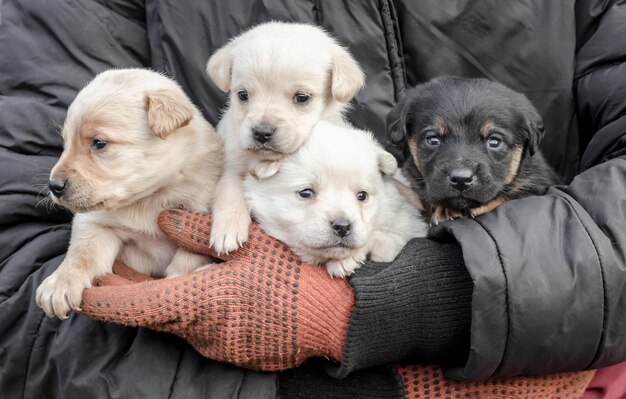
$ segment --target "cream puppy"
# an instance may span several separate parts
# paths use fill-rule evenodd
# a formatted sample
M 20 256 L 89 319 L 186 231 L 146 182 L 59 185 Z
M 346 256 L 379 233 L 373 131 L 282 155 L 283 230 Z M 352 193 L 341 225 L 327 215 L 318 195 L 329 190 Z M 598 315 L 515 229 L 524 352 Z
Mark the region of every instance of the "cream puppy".
M 210 244 L 219 253 L 234 251 L 247 239 L 250 217 L 244 198 L 242 182 L 249 169 L 259 177 L 267 177 L 275 173 L 283 157 L 296 151 L 308 137 L 314 124 L 321 120 L 343 123 L 343 114 L 350 100 L 364 85 L 364 74 L 352 56 L 322 29 L 305 24 L 270 22 L 258 26 L 236 37 L 212 55 L 207 64 L 208 75 L 223 92 L 230 92 L 229 105 L 217 128 L 225 141 L 225 170 L 217 187 Z
M 36 303 L 50 316 L 65 318 L 70 309 L 79 310 L 83 288 L 89 287 L 95 277 L 111 272 L 114 261 L 118 260 L 143 273 L 172 276 L 181 275 L 209 262 L 208 258 L 179 249 L 158 229 L 157 218 L 161 210 L 171 207 L 181 207 L 197 211 L 207 211 L 212 202 L 213 192 L 221 171 L 223 159 L 223 141 L 175 82 L 155 72 L 137 69 L 120 69 L 101 73 L 79 93 L 69 108 L 63 131 L 64 151 L 51 172 L 49 184 L 52 201 L 75 212 L 69 248 L 63 264 L 37 288 Z
M 385 262 L 392 261 L 411 238 L 425 236 L 428 226 L 422 219 L 418 210 L 412 207 L 399 192 L 397 186 L 398 182 L 392 177 L 397 169 L 396 159 L 378 144 L 370 133 L 352 128 L 321 122 L 316 125 L 309 138 L 297 152 L 283 159 L 277 173 L 268 178 L 260 179 L 250 176 L 245 178 L 245 194 L 253 215 L 269 234 L 284 242 L 305 261 L 311 263 L 325 263 L 330 276 L 345 277 L 353 273 L 368 257 L 372 260 Z

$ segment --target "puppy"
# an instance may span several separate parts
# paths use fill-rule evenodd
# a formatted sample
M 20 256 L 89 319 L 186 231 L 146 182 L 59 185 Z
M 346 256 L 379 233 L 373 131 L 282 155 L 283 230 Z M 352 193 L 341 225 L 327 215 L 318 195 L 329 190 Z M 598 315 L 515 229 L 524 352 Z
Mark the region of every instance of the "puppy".
M 36 290 L 36 303 L 50 316 L 65 318 L 70 309 L 79 310 L 83 288 L 88 288 L 95 277 L 111 272 L 114 261 L 118 260 L 145 274 L 173 276 L 184 274 L 208 262 L 208 258 L 177 249 L 158 228 L 157 219 L 161 209 L 179 207 L 197 211 L 207 211 L 212 201 L 214 188 L 219 177 L 223 160 L 223 141 L 175 82 L 155 72 L 137 69 L 120 69 L 101 73 L 79 93 L 69 108 L 63 131 L 64 151 L 51 172 L 49 186 L 52 200 L 75 213 L 70 244 L 65 260 Z
M 321 120 L 343 123 L 343 115 L 348 103 L 364 84 L 364 74 L 352 56 L 322 29 L 311 25 L 291 23 L 269 22 L 258 26 L 233 39 L 212 55 L 208 62 L 207 73 L 222 91 L 230 92 L 229 105 L 217 128 L 225 141 L 225 171 L 217 186 L 210 245 L 219 253 L 225 253 L 236 249 L 247 239 L 250 217 L 244 198 L 242 181 L 249 170 L 259 178 L 271 176 L 278 168 L 281 159 L 297 150 L 308 137 L 315 123 Z
M 542 119 L 526 97 L 498 83 L 484 79 L 468 79 L 453 77 L 441 77 L 416 87 L 409 91 L 389 114 L 387 120 L 387 130 L 391 142 L 397 144 L 404 143 L 409 153 L 402 172 L 419 196 L 432 225 L 444 220 L 476 216 L 490 211 L 506 201 L 531 195 L 542 195 L 548 186 L 557 182 L 556 174 L 552 171 L 539 151 L 539 145 L 544 134 Z
M 398 166 L 394 157 L 383 149 L 368 132 L 320 121 L 312 131 L 310 137 L 297 152 L 284 158 L 276 174 L 269 178 L 258 179 L 248 175 L 245 180 L 245 194 L 253 215 L 269 234 L 281 240 L 305 261 L 316 264 L 325 262 L 329 274 L 334 277 L 350 276 L 368 257 L 373 261 L 391 262 L 411 238 L 425 236 L 428 226 L 422 220 L 418 210 L 412 207 L 399 192 L 393 176 Z

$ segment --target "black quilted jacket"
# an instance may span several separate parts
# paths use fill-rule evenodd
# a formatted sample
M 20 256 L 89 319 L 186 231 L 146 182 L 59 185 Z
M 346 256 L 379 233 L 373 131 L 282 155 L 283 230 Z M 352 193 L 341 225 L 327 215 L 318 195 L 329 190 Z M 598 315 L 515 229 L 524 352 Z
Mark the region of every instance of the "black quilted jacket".
M 69 237 L 71 214 L 39 206 L 50 169 L 63 149 L 58 128 L 75 93 L 99 72 L 112 67 L 148 67 L 165 72 L 178 80 L 211 123 L 216 124 L 226 97 L 205 77 L 205 63 L 211 53 L 244 28 L 269 19 L 313 22 L 324 26 L 351 50 L 367 72 L 367 87 L 357 97 L 349 117 L 355 125 L 373 130 L 384 143 L 384 118 L 405 88 L 443 74 L 492 78 L 526 94 L 544 117 L 547 133 L 541 149 L 568 185 L 552 188 L 547 195 L 509 202 L 483 218 L 450 223 L 435 232 L 437 238 L 458 240 L 473 284 L 469 354 L 465 363 L 446 370 L 451 377 L 466 378 L 542 373 L 598 367 L 626 360 L 626 39 L 626 3 L 614 0 L 562 1 L 489 1 L 335 0 L 217 1 L 165 0 L 0 0 L 0 398 L 275 397 L 281 388 L 281 375 L 248 371 L 202 358 L 181 340 L 166 334 L 102 323 L 75 315 L 64 321 L 46 318 L 33 300 L 36 287 L 62 261 Z M 388 383 L 386 368 L 354 372 L 339 384 Z M 356 364 L 343 365 L 344 373 L 398 358 L 372 360 L 365 356 Z M 290 378 L 326 375 L 313 365 Z M 338 381 L 320 376 L 319 393 Z

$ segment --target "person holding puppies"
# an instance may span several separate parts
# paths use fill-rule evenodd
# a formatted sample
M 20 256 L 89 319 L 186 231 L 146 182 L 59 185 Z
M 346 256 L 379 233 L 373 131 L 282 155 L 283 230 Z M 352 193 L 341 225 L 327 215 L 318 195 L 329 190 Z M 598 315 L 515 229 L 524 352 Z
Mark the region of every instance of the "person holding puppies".
M 626 360 L 624 274 L 626 169 L 623 108 L 622 7 L 616 2 L 554 2 L 515 4 L 495 16 L 490 3 L 416 5 L 407 1 L 362 2 L 359 6 L 340 2 L 264 2 L 250 11 L 250 3 L 132 2 L 123 5 L 77 7 L 6 1 L 2 3 L 0 47 L 5 62 L 0 63 L 3 112 L 0 160 L 5 167 L 0 173 L 4 197 L 0 210 L 5 229 L 0 235 L 1 342 L 0 397 L 448 397 L 579 397 L 592 375 L 589 370 Z M 384 141 L 384 120 L 408 88 L 442 75 L 481 76 L 500 82 L 527 96 L 544 120 L 543 156 L 566 184 L 549 188 L 544 194 L 506 201 L 483 214 L 451 221 L 443 217 L 429 238 L 412 239 L 392 263 L 367 262 L 348 279 L 332 279 L 323 268 L 306 264 L 253 224 L 243 247 L 227 254 L 210 251 L 212 224 L 209 214 L 169 208 L 159 216 L 161 229 L 187 251 L 219 256 L 224 261 L 215 267 L 167 280 L 154 280 L 118 263 L 83 295 L 82 311 L 98 320 L 73 313 L 64 321 L 45 317 L 34 301 L 36 287 L 61 264 L 69 237 L 69 215 L 60 211 L 50 213 L 34 205 L 37 194 L 29 177 L 52 166 L 60 152 L 60 139 L 48 125 L 51 118 L 59 119 L 78 88 L 105 67 L 146 66 L 171 73 L 210 122 L 216 124 L 224 98 L 205 76 L 206 59 L 230 39 L 262 18 L 322 24 L 340 42 L 347 45 L 367 76 L 366 88 L 357 95 L 348 119 L 356 126 L 372 130 Z M 399 159 L 409 160 L 411 138 L 422 132 L 408 130 L 393 149 Z M 461 173 L 454 182 L 457 198 L 474 179 Z M 22 40 L 25 34 L 42 35 L 48 40 Z M 501 125 L 483 129 L 487 140 Z M 104 320 L 148 328 L 129 328 Z M 416 365 L 432 361 L 442 368 Z

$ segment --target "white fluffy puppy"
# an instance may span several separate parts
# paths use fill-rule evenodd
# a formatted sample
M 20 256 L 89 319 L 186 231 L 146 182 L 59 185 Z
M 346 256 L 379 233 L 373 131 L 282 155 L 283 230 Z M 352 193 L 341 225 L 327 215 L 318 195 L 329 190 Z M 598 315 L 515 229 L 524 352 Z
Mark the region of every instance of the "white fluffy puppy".
M 158 229 L 157 220 L 160 211 L 169 207 L 182 207 L 196 211 L 207 211 L 212 201 L 214 188 L 221 172 L 223 157 L 223 141 L 175 82 L 158 73 L 139 69 L 120 69 L 101 73 L 79 93 L 69 108 L 63 131 L 64 151 L 51 172 L 49 185 L 52 201 L 75 212 L 69 248 L 63 264 L 37 288 L 36 302 L 50 316 L 65 318 L 70 309 L 79 309 L 83 289 L 89 287 L 95 277 L 110 272 L 116 259 L 145 274 L 173 276 L 183 274 L 209 262 L 208 258 L 179 249 Z
M 413 208 L 397 190 L 397 181 L 392 177 L 398 167 L 395 158 L 381 147 L 369 132 L 323 122 L 316 125 L 309 138 L 299 150 L 282 161 L 277 174 L 265 179 L 257 179 L 251 176 L 246 177 L 245 184 L 246 198 L 254 216 L 268 233 L 284 242 L 304 260 L 310 263 L 325 263 L 329 274 L 336 277 L 344 277 L 353 273 L 368 257 L 372 260 L 385 262 L 392 261 L 411 238 L 426 235 L 428 226 L 422 219 L 417 209 Z
M 312 25 L 292 23 L 270 22 L 258 26 L 236 37 L 212 55 L 207 64 L 208 75 L 223 92 L 230 92 L 229 105 L 217 128 L 225 141 L 225 171 L 217 187 L 210 244 L 218 252 L 228 252 L 236 249 L 247 239 L 250 217 L 244 198 L 242 182 L 249 169 L 259 177 L 271 176 L 277 169 L 282 158 L 298 149 L 306 139 L 314 125 L 320 120 L 342 123 L 347 104 L 364 85 L 364 74 L 352 56 L 322 29 Z

